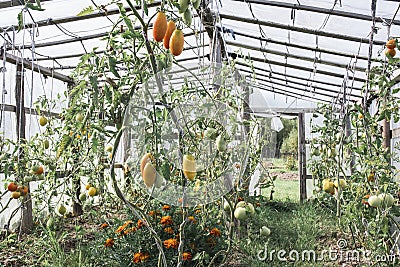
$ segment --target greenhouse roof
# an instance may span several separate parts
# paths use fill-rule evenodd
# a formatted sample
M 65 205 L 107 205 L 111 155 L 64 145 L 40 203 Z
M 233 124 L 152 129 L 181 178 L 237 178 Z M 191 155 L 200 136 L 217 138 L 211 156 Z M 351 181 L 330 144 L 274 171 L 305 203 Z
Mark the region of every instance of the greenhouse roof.
M 296 0 L 280 1 L 258 0 L 222 0 L 214 2 L 207 2 L 215 19 L 212 25 L 200 23 L 204 13 L 199 13 L 192 28 L 184 30 L 187 45 L 183 54 L 175 59 L 189 66 L 196 66 L 200 62 L 210 61 L 210 40 L 206 30 L 212 28 L 222 34 L 225 58 L 237 60 L 236 67 L 248 80 L 253 93 L 252 107 L 260 112 L 270 109 L 286 113 L 289 109 L 298 110 L 312 109 L 317 102 L 336 103 L 360 100 L 369 62 L 374 66 L 385 59 L 382 52 L 387 38 L 400 36 L 399 28 L 400 20 L 396 19 L 400 5 L 392 1 L 377 0 L 376 27 L 372 30 L 371 1 L 359 0 L 346 1 L 330 0 Z M 97 47 L 100 54 L 106 48 L 105 38 L 119 16 L 117 5 L 105 6 L 109 1 L 101 0 L 41 0 L 42 7 L 45 11 L 26 10 L 23 14 L 24 25 L 22 31 L 17 32 L 17 17 L 22 8 L 20 0 L 0 1 L 2 36 L 3 43 L 8 42 L 6 58 L 9 63 L 14 63 L 18 56 L 26 59 L 25 67 L 29 69 L 41 69 L 41 73 L 65 81 L 69 81 L 69 76 L 78 63 L 81 56 Z M 156 1 L 149 5 L 149 17 L 142 13 L 147 20 L 151 17 L 160 3 Z M 77 16 L 81 11 L 90 6 L 99 10 L 87 15 Z M 369 54 L 371 32 L 374 31 L 371 54 Z

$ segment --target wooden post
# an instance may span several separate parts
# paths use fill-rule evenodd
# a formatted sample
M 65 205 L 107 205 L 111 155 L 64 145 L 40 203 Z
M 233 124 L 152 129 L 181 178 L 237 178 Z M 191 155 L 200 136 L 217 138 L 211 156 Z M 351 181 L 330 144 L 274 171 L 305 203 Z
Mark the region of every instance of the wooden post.
M 383 120 L 382 134 L 383 136 L 383 147 L 388 148 L 388 149 L 390 153 L 391 145 L 391 138 L 390 125 L 390 121 L 386 120 Z
M 305 118 L 304 113 L 299 113 L 298 116 L 298 166 L 299 170 L 300 190 L 300 202 L 302 203 L 307 199 L 306 182 L 306 154 L 305 133 Z
M 15 94 L 16 106 L 16 126 L 17 138 L 20 144 L 25 143 L 26 137 L 25 131 L 26 121 L 25 107 L 24 80 L 24 71 L 21 62 L 17 62 Z M 24 186 L 28 186 L 28 194 L 22 199 L 21 214 L 21 227 L 20 229 L 21 233 L 28 233 L 32 230 L 33 226 L 32 206 L 31 195 L 29 191 L 29 183 Z M 24 156 L 23 149 L 19 148 L 19 160 L 23 160 Z M 18 172 L 16 179 L 17 181 L 22 182 L 20 177 Z
M 76 197 L 72 198 L 73 202 L 73 210 L 72 212 L 73 216 L 79 216 L 83 214 L 83 212 L 82 205 L 81 205 L 79 197 L 81 193 L 81 181 L 79 176 L 75 175 L 73 175 L 72 178 L 72 189 Z M 71 92 L 72 89 L 74 84 L 71 82 L 69 82 L 67 86 L 67 89 L 68 93 Z M 74 161 L 76 165 L 77 160 L 75 159 Z

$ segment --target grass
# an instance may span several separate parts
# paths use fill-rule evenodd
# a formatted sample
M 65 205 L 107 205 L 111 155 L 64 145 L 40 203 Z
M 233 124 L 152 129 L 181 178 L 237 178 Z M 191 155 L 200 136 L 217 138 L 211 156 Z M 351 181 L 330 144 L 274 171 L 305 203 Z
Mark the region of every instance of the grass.
M 295 262 L 286 257 L 290 261 L 282 261 L 278 259 L 277 254 L 278 250 L 284 250 L 288 253 L 293 250 L 299 252 L 301 257 L 301 253 L 305 250 L 314 250 L 317 256 L 325 249 L 333 248 L 336 243 L 339 231 L 338 222 L 336 217 L 315 205 L 311 203 L 300 205 L 289 202 L 269 202 L 258 215 L 258 219 L 252 227 L 256 230 L 263 225 L 267 225 L 271 230 L 271 234 L 269 238 L 264 238 L 259 237 L 252 241 L 253 235 L 248 237 L 247 239 L 241 240 L 239 247 L 244 259 L 243 266 L 307 266 L 337 266 L 338 263 L 323 262 L 299 261 Z M 267 252 L 267 258 L 263 261 L 258 258 L 257 255 L 265 256 L 264 252 Z M 270 259 L 271 250 L 275 250 L 275 252 Z
M 270 170 L 273 172 L 290 173 L 296 173 L 299 171 L 295 170 L 288 170 L 286 167 L 286 158 L 272 158 L 268 159 L 264 162 L 273 163 L 271 164 L 275 167 L 274 168 Z M 297 164 L 297 161 L 296 162 Z

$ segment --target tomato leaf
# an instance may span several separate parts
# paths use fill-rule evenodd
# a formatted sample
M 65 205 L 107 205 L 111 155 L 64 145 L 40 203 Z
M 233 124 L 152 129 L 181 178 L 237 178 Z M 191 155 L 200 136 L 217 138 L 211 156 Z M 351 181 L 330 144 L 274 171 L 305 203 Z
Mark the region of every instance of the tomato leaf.
M 42 9 L 39 5 L 36 5 L 32 3 L 26 3 L 25 7 L 33 10 L 39 11 L 43 11 L 46 9 Z
M 94 10 L 93 6 L 89 6 L 89 7 L 84 8 L 82 11 L 77 14 L 77 16 L 83 16 L 92 14 L 94 11 Z
M 115 58 L 113 57 L 109 57 L 109 63 L 108 61 L 110 70 L 116 77 L 120 78 L 120 76 L 116 69 L 116 66 L 117 62 Z

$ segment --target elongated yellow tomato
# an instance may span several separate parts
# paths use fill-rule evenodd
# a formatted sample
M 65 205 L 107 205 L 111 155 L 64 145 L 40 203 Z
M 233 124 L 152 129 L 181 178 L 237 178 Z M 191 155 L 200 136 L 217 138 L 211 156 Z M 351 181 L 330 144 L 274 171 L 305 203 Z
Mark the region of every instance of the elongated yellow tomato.
M 153 25 L 153 34 L 154 40 L 158 42 L 162 41 L 164 37 L 167 30 L 167 19 L 165 13 L 160 11 L 157 15 L 156 18 L 156 19 Z
M 196 163 L 195 158 L 191 155 L 184 155 L 182 165 L 182 169 L 185 177 L 190 180 L 193 181 L 196 175 Z
M 181 29 L 175 29 L 171 37 L 170 41 L 169 48 L 171 52 L 174 56 L 178 56 L 182 53 L 184 45 L 184 35 Z
M 154 158 L 151 153 L 146 153 L 142 158 L 141 160 L 140 167 L 141 174 L 143 174 L 143 170 L 147 163 L 155 160 L 154 159 Z
M 156 178 L 156 170 L 151 162 L 148 162 L 145 166 L 143 170 L 142 176 L 144 183 L 147 187 L 151 187 L 155 182 Z
M 170 20 L 167 25 L 167 29 L 163 40 L 164 47 L 167 49 L 169 49 L 169 45 L 171 36 L 175 29 L 176 29 L 176 25 L 174 21 Z

